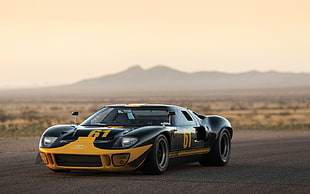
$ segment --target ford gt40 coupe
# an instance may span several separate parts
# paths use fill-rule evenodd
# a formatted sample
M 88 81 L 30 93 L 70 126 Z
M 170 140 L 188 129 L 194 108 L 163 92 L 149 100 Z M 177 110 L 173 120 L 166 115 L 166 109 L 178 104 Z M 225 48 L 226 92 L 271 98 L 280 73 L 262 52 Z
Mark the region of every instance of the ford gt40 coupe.
M 231 148 L 231 139 L 233 134 L 233 130 L 229 121 L 222 117 L 213 115 L 209 116 L 204 116 L 196 113 L 186 108 L 171 105 L 131 104 L 124 105 L 110 105 L 103 108 L 95 113 L 79 125 L 74 124 L 70 125 L 61 125 L 53 126 L 45 130 L 40 140 L 39 153 L 39 157 L 51 171 L 60 172 L 78 169 L 83 170 L 120 171 L 139 169 L 146 174 L 162 174 L 169 165 L 182 162 L 198 162 L 203 166 L 211 165 L 218 166 L 223 166 L 227 164 L 230 158 Z M 79 113 L 74 111 L 73 116 Z

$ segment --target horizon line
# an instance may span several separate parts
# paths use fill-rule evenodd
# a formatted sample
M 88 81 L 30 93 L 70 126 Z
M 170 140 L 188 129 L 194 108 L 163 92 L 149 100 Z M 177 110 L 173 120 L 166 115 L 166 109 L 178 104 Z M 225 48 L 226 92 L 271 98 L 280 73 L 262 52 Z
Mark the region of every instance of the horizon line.
M 23 84 L 1 84 L 0 82 L 0 90 L 10 90 L 31 89 L 36 89 L 50 87 L 56 87 L 70 85 L 86 80 L 99 78 L 102 77 L 114 75 L 131 70 L 129 69 L 139 68 L 144 71 L 148 71 L 159 67 L 165 68 L 180 72 L 191 74 L 203 72 L 206 73 L 215 73 L 232 74 L 234 75 L 254 72 L 261 73 L 272 73 L 272 72 L 276 73 L 280 73 L 303 74 L 310 74 L 310 72 L 297 72 L 289 71 L 271 70 L 273 69 L 262 71 L 264 70 L 256 70 L 254 69 L 245 71 L 235 72 L 228 72 L 216 70 L 203 70 L 191 72 L 185 71 L 172 67 L 168 65 L 159 64 L 148 68 L 143 68 L 143 66 L 139 64 L 135 64 L 123 69 L 123 70 L 119 71 L 115 73 L 104 74 L 100 76 L 86 78 L 82 78 L 78 80 L 73 82 L 53 84 L 46 83 L 44 84 L 37 82 L 39 83 Z

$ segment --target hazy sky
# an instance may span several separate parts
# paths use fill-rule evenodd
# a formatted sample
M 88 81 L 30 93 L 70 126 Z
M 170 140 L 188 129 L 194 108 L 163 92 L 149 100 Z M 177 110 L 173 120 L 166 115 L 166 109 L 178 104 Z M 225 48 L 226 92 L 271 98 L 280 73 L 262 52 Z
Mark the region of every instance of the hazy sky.
M 43 86 L 75 82 L 82 79 L 96 77 L 121 71 L 131 66 L 138 64 L 145 68 L 149 68 L 159 64 L 166 65 L 186 72 L 207 71 L 242 72 L 250 70 L 266 71 L 270 70 L 300 72 L 310 72 L 310 0 L 160 0 L 0 0 L 0 63 L 1 67 L 0 88 L 7 87 L 15 87 L 39 85 Z

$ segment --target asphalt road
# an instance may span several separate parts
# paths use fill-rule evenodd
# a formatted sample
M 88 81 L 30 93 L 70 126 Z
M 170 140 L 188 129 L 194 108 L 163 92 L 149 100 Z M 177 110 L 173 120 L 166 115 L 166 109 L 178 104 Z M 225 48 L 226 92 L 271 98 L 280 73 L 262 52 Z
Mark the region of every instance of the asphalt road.
M 5 152 L 0 150 L 0 193 L 115 193 L 228 193 L 310 193 L 310 134 L 295 136 L 279 136 L 275 135 L 265 138 L 254 133 L 247 135 L 250 137 L 237 138 L 233 140 L 233 149 L 230 163 L 224 167 L 203 167 L 196 163 L 188 164 L 175 167 L 171 167 L 162 175 L 143 175 L 139 172 L 121 173 L 105 173 L 85 172 L 57 173 L 52 172 L 44 166 L 34 164 L 34 162 L 37 152 L 27 150 L 20 142 L 22 149 L 17 152 Z M 0 146 L 3 147 L 11 141 L 0 141 Z M 23 140 L 14 140 L 17 142 Z M 37 145 L 36 141 L 33 145 Z

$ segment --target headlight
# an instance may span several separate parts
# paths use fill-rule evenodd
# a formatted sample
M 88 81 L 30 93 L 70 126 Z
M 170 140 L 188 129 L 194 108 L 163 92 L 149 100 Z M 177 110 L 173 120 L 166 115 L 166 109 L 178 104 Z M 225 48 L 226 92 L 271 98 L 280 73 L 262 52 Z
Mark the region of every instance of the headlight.
M 129 147 L 135 144 L 138 140 L 138 138 L 136 137 L 123 137 L 122 140 L 121 144 L 123 148 L 124 147 Z
M 54 143 L 57 139 L 59 137 L 53 137 L 45 136 L 43 139 L 43 145 L 45 146 L 49 146 Z

